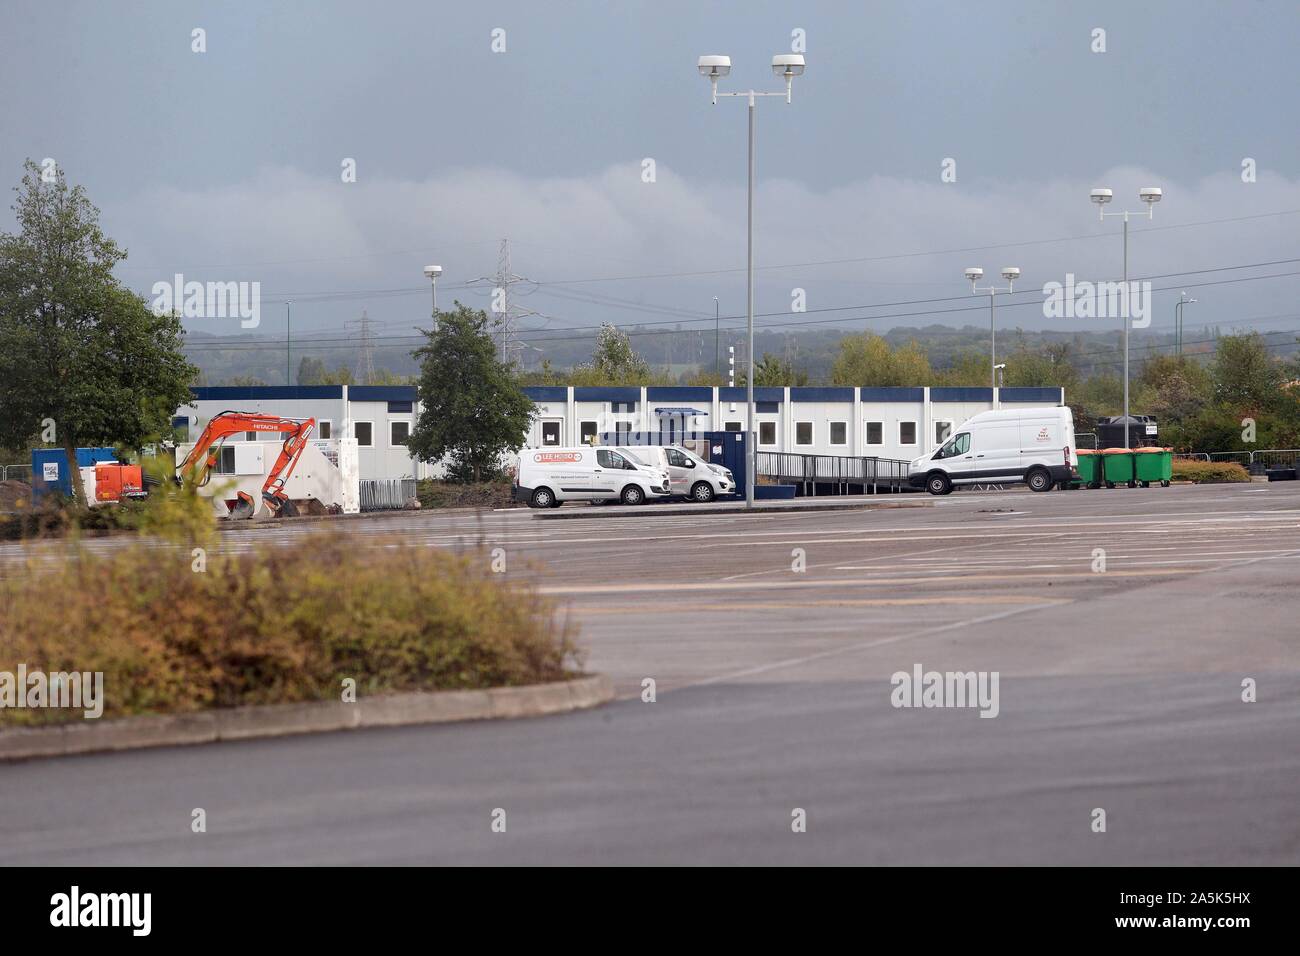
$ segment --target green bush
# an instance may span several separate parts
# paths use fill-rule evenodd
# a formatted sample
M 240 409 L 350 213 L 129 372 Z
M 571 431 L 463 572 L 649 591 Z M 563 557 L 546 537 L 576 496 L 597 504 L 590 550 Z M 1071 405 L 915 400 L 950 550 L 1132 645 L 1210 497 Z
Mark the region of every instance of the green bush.
M 81 548 L 52 568 L 31 566 L 0 577 L 0 671 L 74 671 L 104 672 L 105 717 L 150 713 L 183 713 L 211 708 L 340 698 L 343 678 L 355 678 L 358 696 L 399 691 L 479 688 L 537 683 L 571 677 L 581 665 L 570 622 L 523 580 L 492 573 L 486 554 L 457 555 L 395 541 L 367 541 L 363 548 L 355 537 L 327 532 L 308 535 L 287 546 L 262 545 L 241 554 L 208 554 L 202 571 L 192 550 L 149 547 L 145 541 L 101 554 Z M 1 710 L 0 723 L 42 723 L 81 719 L 80 710 Z
M 1175 458 L 1172 463 L 1172 479 L 1190 481 L 1198 483 L 1233 482 L 1249 482 L 1252 478 L 1243 466 L 1234 462 L 1209 462 L 1191 459 L 1181 459 Z

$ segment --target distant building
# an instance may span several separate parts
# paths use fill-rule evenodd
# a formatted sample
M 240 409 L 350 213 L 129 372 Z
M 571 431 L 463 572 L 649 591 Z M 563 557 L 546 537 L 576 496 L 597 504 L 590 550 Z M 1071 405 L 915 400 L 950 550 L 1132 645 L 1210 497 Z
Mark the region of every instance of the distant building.
M 824 387 L 755 387 L 757 449 L 822 455 L 865 456 L 910 460 L 938 446 L 969 416 L 994 408 L 1064 405 L 1062 388 L 914 387 Z M 416 462 L 407 451 L 406 441 L 421 411 L 415 386 L 300 386 L 195 387 L 195 405 L 178 408 L 173 422 L 182 440 L 195 441 L 208 419 L 224 410 L 254 411 L 296 418 L 316 417 L 319 439 L 351 436 L 357 439 L 360 479 L 438 476 L 439 466 Z M 745 431 L 747 406 L 745 388 L 694 386 L 604 387 L 538 386 L 523 389 L 538 409 L 526 443 L 530 447 L 578 445 L 604 433 L 657 432 L 665 445 L 707 431 Z M 249 438 L 274 441 L 275 435 Z

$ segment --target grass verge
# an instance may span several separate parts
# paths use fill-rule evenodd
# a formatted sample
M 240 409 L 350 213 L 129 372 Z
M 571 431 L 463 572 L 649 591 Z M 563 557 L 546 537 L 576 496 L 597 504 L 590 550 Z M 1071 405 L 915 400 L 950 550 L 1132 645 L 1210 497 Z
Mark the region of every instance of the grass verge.
M 100 555 L 81 546 L 54 564 L 5 569 L 0 580 L 0 672 L 16 673 L 21 662 L 29 672 L 104 672 L 104 717 L 191 712 L 215 707 L 341 699 L 346 677 L 355 680 L 356 695 L 418 690 L 471 689 L 545 682 L 574 677 L 582 665 L 569 620 L 523 581 L 492 573 L 487 555 L 457 555 L 393 541 L 368 541 L 363 549 L 355 538 L 327 531 L 286 546 L 265 545 L 239 555 L 158 547 L 145 540 Z M 0 725 L 55 723 L 83 718 L 79 709 L 0 709 Z

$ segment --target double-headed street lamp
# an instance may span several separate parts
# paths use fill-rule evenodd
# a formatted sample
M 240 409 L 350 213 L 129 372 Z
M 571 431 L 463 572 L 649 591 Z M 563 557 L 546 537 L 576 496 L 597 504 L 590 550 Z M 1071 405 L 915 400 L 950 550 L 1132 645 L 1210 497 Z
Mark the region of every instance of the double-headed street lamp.
M 731 67 L 730 57 L 723 55 L 706 55 L 698 58 L 697 64 L 700 74 L 711 81 L 712 101 L 715 105 L 719 96 L 748 97 L 748 138 L 747 262 L 747 332 L 748 336 L 747 413 L 747 427 L 749 431 L 746 453 L 746 509 L 754 508 L 754 487 L 756 475 L 756 434 L 754 391 L 754 326 L 753 223 L 755 160 L 755 106 L 758 97 L 784 96 L 789 104 L 792 100 L 792 79 L 805 71 L 805 60 L 801 54 L 782 54 L 772 57 L 772 68 L 775 75 L 785 79 L 786 88 L 784 93 L 769 93 L 750 91 L 719 94 L 717 88 L 719 78 L 729 75 Z
M 1122 311 L 1123 326 L 1124 406 L 1123 412 L 1125 448 L 1130 447 L 1129 427 L 1130 423 L 1130 412 L 1129 391 L 1130 387 L 1129 360 L 1129 334 L 1131 293 L 1128 280 L 1128 237 L 1129 211 L 1106 212 L 1103 207 L 1113 200 L 1113 191 L 1109 188 L 1096 188 L 1091 191 L 1090 198 L 1099 207 L 1099 220 L 1103 221 L 1108 216 L 1123 216 L 1123 285 L 1124 307 Z M 1147 205 L 1147 219 L 1153 219 L 1154 204 L 1162 199 L 1162 190 L 1157 187 L 1142 187 L 1139 191 L 1139 198 Z
M 424 267 L 423 274 L 430 279 L 432 286 L 432 319 L 436 327 L 437 321 L 436 290 L 436 281 L 443 271 L 441 266 L 432 264 Z
M 971 283 L 972 294 L 985 294 L 989 295 L 991 340 L 990 345 L 991 387 L 997 389 L 997 371 L 1006 366 L 997 364 L 995 342 L 996 337 L 994 303 L 996 294 L 1011 294 L 1014 290 L 1014 281 L 1020 277 L 1021 271 L 1018 267 L 1003 267 L 1001 274 L 1008 282 L 1006 289 L 993 286 L 979 287 L 975 284 L 984 276 L 984 270 L 976 266 L 965 269 L 965 276 Z
M 1175 306 L 1175 316 L 1176 320 L 1175 324 L 1176 354 L 1181 356 L 1183 351 L 1183 311 L 1186 304 L 1197 303 L 1197 298 L 1186 298 L 1186 291 L 1181 291 L 1179 300 Z

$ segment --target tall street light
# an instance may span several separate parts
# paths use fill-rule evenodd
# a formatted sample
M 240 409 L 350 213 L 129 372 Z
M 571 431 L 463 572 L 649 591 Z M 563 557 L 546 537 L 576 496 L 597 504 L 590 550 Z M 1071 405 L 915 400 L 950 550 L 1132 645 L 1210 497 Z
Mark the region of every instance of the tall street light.
M 748 337 L 747 412 L 747 428 L 749 432 L 746 453 L 746 510 L 752 510 L 754 506 L 754 489 L 756 474 L 756 434 L 754 391 L 754 321 L 753 220 L 755 165 L 755 109 L 757 97 L 784 96 L 789 104 L 792 100 L 792 79 L 805 71 L 805 60 L 802 54 L 782 54 L 772 57 L 772 70 L 777 77 L 784 78 L 786 86 L 785 93 L 769 93 L 750 91 L 718 94 L 718 79 L 729 74 L 731 67 L 729 55 L 706 55 L 698 58 L 697 65 L 700 74 L 711 81 L 713 104 L 721 96 L 748 98 L 748 184 L 747 211 L 747 333 Z
M 286 300 L 286 385 L 293 385 L 291 374 L 291 312 L 292 300 Z
M 432 311 L 431 315 L 435 328 L 437 324 L 436 285 L 437 279 L 443 271 L 441 266 L 437 265 L 427 265 L 423 270 L 423 274 L 430 279 L 432 287 Z
M 1175 306 L 1175 313 L 1176 321 L 1175 326 L 1176 348 L 1176 355 L 1182 356 L 1183 336 L 1183 311 L 1186 304 L 1197 303 L 1197 298 L 1186 298 L 1186 291 L 1182 291 L 1178 302 Z
M 1123 410 L 1124 428 L 1124 444 L 1126 448 L 1130 447 L 1130 401 L 1129 336 L 1131 292 L 1128 277 L 1128 257 L 1129 211 L 1106 212 L 1103 207 L 1112 201 L 1113 191 L 1109 188 L 1096 188 L 1091 191 L 1090 200 L 1098 205 L 1100 222 L 1108 216 L 1123 216 L 1123 300 L 1124 306 L 1121 310 L 1123 323 L 1124 377 L 1124 406 Z M 1147 205 L 1147 219 L 1153 219 L 1154 204 L 1162 199 L 1162 190 L 1157 187 L 1142 187 L 1139 191 L 1139 198 Z
M 997 365 L 995 344 L 996 340 L 994 303 L 996 294 L 1011 294 L 1014 290 L 1014 281 L 1020 277 L 1021 271 L 1018 267 L 1003 267 L 1000 275 L 1009 282 L 1007 288 L 999 288 L 995 286 L 979 287 L 975 284 L 983 277 L 984 271 L 981 267 L 970 267 L 965 270 L 965 276 L 971 283 L 972 294 L 985 294 L 989 295 L 991 340 L 990 347 L 991 385 L 993 389 L 997 389 L 997 370 L 1006 366 Z
M 713 300 L 715 303 L 715 376 L 720 376 L 720 323 L 719 298 L 714 295 Z

